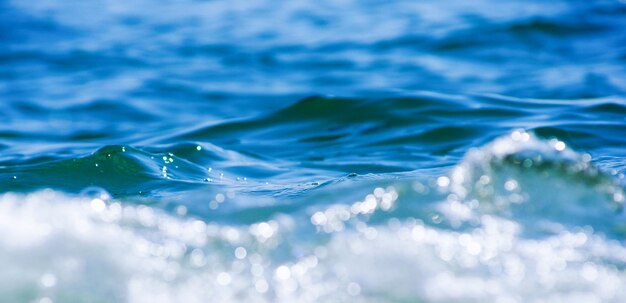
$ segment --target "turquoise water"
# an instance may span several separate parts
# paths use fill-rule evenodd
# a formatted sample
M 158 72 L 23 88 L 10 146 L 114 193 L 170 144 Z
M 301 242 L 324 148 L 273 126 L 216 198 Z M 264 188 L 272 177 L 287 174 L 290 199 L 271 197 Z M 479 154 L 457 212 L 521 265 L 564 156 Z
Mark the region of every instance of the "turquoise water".
M 626 302 L 626 217 L 624 213 L 626 158 L 626 3 L 618 1 L 480 1 L 469 4 L 464 1 L 297 1 L 293 2 L 247 1 L 90 1 L 0 1 L 0 252 L 0 302 Z

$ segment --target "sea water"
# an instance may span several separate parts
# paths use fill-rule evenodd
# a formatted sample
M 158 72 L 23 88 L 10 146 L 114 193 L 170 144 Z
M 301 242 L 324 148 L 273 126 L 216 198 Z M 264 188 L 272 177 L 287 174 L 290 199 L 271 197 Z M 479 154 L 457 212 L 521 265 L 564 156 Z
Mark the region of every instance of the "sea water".
M 626 302 L 626 217 L 624 212 L 626 157 L 626 4 L 620 1 L 306 1 L 87 1 L 0 1 L 0 302 Z

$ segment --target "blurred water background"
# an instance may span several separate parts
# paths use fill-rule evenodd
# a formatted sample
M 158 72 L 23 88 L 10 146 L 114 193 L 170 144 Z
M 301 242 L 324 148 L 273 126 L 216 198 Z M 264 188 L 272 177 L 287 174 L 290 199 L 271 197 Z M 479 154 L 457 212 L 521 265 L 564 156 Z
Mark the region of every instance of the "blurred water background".
M 626 219 L 623 209 L 626 161 L 626 6 L 623 1 L 353 1 L 349 0 L 305 1 L 140 0 L 34 1 L 1 0 L 0 11 L 0 302 L 626 302 Z

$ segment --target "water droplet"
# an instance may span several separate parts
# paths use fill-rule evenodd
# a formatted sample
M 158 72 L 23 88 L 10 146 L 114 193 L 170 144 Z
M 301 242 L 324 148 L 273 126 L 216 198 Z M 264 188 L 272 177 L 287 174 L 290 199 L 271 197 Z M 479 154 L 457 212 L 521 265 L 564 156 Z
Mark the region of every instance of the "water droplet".
M 94 199 L 93 199 L 90 204 L 92 209 L 97 212 L 99 212 L 103 211 L 106 207 L 106 205 L 104 201 L 98 198 Z
M 261 279 L 255 282 L 255 289 L 260 293 L 264 293 L 268 291 L 269 287 L 268 282 L 263 279 Z
M 558 151 L 562 151 L 564 150 L 566 146 L 564 142 L 560 141 L 557 141 L 554 146 L 554 148 Z
M 288 266 L 282 265 L 277 268 L 275 272 L 276 278 L 279 280 L 286 280 L 290 278 L 291 276 L 291 272 Z
M 45 273 L 41 278 L 41 283 L 43 287 L 48 288 L 53 287 L 55 286 L 57 281 L 56 276 L 50 273 Z
M 444 176 L 441 176 L 437 178 L 437 185 L 441 187 L 445 187 L 449 186 L 450 182 L 450 179 L 448 177 Z
M 220 285 L 225 286 L 231 283 L 231 275 L 225 272 L 222 272 L 218 274 L 217 279 L 217 283 Z
M 240 260 L 246 258 L 247 254 L 247 252 L 245 248 L 243 247 L 237 247 L 235 250 L 235 257 Z

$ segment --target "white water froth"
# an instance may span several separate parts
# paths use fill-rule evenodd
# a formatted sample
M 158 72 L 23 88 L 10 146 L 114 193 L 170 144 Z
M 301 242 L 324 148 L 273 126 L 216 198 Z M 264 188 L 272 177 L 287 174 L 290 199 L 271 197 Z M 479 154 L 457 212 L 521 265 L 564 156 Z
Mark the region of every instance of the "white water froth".
M 69 197 L 51 190 L 22 196 L 10 194 L 0 197 L 0 266 L 0 296 L 3 301 L 24 302 L 232 302 L 239 301 L 264 302 L 312 302 L 321 300 L 347 302 L 413 301 L 442 302 L 618 302 L 626 300 L 625 282 L 626 249 L 622 242 L 608 239 L 587 229 L 564 230 L 546 238 L 530 239 L 520 236 L 521 225 L 514 221 L 487 215 L 482 216 L 480 226 L 463 231 L 448 230 L 426 225 L 415 219 L 390 219 L 387 224 L 369 225 L 364 222 L 357 223 L 359 228 L 330 232 L 330 238 L 298 240 L 298 235 L 291 235 L 293 222 L 278 220 L 242 227 L 211 225 L 198 220 L 176 218 L 145 207 L 123 206 L 115 202 L 102 207 L 100 201 Z M 283 249 L 291 250 L 287 259 L 280 256 Z M 312 242 L 283 244 L 287 240 Z
M 590 155 L 578 153 L 567 147 L 565 143 L 556 139 L 544 140 L 522 130 L 518 130 L 501 137 L 483 147 L 470 150 L 448 176 L 441 177 L 446 184 L 438 184 L 450 192 L 447 200 L 459 201 L 470 208 L 470 214 L 474 217 L 484 214 L 496 214 L 522 223 L 528 232 L 546 232 L 554 228 L 554 224 L 572 227 L 590 227 L 607 235 L 619 238 L 624 238 L 626 217 L 624 212 L 623 205 L 626 195 L 618 179 L 624 179 L 624 175 L 612 176 L 600 170 L 592 164 Z M 466 211 L 463 220 L 469 219 Z
M 445 226 L 411 217 L 393 217 L 398 203 L 419 203 L 420 195 L 393 188 L 376 188 L 362 200 L 349 204 L 337 204 L 321 209 L 313 204 L 306 214 L 277 215 L 274 219 L 249 225 L 218 224 L 169 214 L 157 209 L 112 200 L 104 194 L 78 197 L 48 190 L 27 194 L 3 194 L 0 200 L 0 301 L 9 302 L 372 302 L 626 302 L 626 251 L 622 232 L 614 231 L 621 219 L 614 207 L 599 205 L 614 203 L 618 188 L 589 176 L 590 166 L 571 172 L 570 167 L 589 162 L 580 155 L 554 142 L 528 137 L 531 143 L 501 152 L 497 144 L 527 136 L 521 132 L 470 153 L 446 179 L 438 179 L 433 185 L 444 193 L 438 207 L 451 223 L 456 219 L 468 224 Z M 529 166 L 521 170 L 514 158 L 512 167 L 502 164 L 507 155 L 520 155 L 529 150 L 544 156 L 555 153 L 554 159 L 565 159 L 555 166 L 553 160 L 547 177 L 540 166 Z M 556 214 L 545 213 L 535 205 L 546 192 L 541 186 L 565 189 L 570 197 L 555 202 Z M 550 233 L 526 233 L 537 220 L 550 225 Z M 600 212 L 567 211 L 571 203 L 576 208 L 600 207 Z M 386 221 L 369 220 L 376 215 L 384 215 Z M 479 190 L 488 185 L 495 188 L 482 194 Z M 573 221 L 557 214 L 575 215 Z M 520 200 L 511 200 L 511 194 L 521 195 Z M 593 196 L 593 204 L 582 201 Z M 572 172 L 572 179 L 562 174 Z M 524 211 L 523 205 L 534 210 Z M 559 195 L 547 195 L 552 200 Z M 486 174 L 490 182 L 483 182 Z

